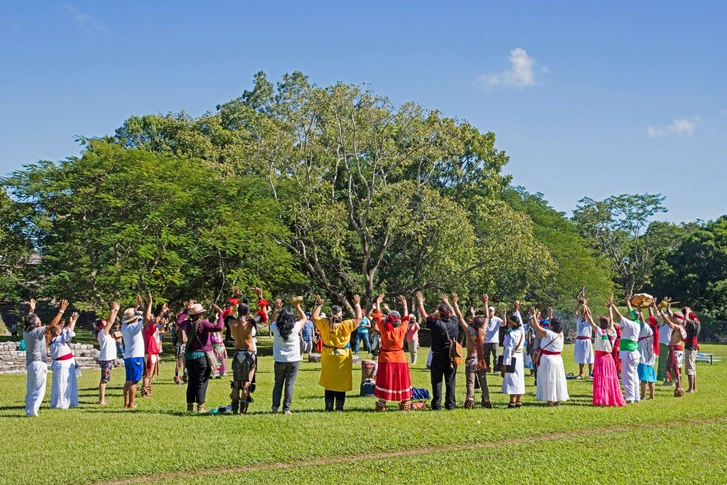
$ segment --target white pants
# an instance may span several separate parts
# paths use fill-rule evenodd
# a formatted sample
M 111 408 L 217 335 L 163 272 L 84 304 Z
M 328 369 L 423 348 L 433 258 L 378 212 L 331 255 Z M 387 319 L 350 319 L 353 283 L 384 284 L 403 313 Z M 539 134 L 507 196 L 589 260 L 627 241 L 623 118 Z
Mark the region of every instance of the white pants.
M 78 406 L 78 390 L 75 365 L 75 359 L 70 359 L 61 361 L 54 361 L 52 365 L 53 372 L 50 407 L 55 408 L 66 409 Z
M 45 395 L 46 389 L 47 364 L 43 362 L 35 361 L 26 366 L 27 374 L 25 405 L 25 411 L 27 416 L 38 416 L 38 412 Z
M 636 402 L 640 401 L 640 395 L 638 371 L 638 366 L 640 355 L 638 352 L 622 351 L 619 354 L 622 364 L 622 381 L 624 389 L 624 396 L 626 401 Z

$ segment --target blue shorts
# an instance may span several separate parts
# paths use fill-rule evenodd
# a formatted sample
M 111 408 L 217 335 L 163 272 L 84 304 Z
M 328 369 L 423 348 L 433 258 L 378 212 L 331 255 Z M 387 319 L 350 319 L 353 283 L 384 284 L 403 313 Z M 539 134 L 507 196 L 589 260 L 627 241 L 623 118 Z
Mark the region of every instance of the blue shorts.
M 143 372 L 143 365 L 144 357 L 138 357 L 136 358 L 128 358 L 124 359 L 125 368 L 126 374 L 126 381 L 137 382 L 141 380 Z
M 656 375 L 653 366 L 643 364 L 639 364 L 637 368 L 638 375 L 640 381 L 651 383 L 656 382 Z

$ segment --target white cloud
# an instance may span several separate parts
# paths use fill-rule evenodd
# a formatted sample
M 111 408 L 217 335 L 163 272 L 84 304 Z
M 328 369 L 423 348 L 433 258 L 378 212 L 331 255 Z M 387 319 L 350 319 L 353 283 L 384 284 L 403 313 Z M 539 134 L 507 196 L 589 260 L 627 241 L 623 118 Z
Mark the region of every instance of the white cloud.
M 699 116 L 695 116 L 690 119 L 686 118 L 676 119 L 670 124 L 663 128 L 657 128 L 653 126 L 648 126 L 647 131 L 649 137 L 654 138 L 663 136 L 669 133 L 674 134 L 679 136 L 684 135 L 693 136 L 696 129 L 698 121 L 700 121 Z
M 478 77 L 475 83 L 484 85 L 490 88 L 501 87 L 525 87 L 535 85 L 536 83 L 534 68 L 536 62 L 534 58 L 528 55 L 524 49 L 520 48 L 516 48 L 510 51 L 509 59 L 510 63 L 510 68 L 504 71 L 498 73 L 484 74 Z
M 99 31 L 104 30 L 105 28 L 104 24 L 99 20 L 92 16 L 82 12 L 73 6 L 68 4 L 63 5 L 67 11 L 72 14 L 73 17 L 76 22 L 87 35 L 91 35 L 94 30 Z

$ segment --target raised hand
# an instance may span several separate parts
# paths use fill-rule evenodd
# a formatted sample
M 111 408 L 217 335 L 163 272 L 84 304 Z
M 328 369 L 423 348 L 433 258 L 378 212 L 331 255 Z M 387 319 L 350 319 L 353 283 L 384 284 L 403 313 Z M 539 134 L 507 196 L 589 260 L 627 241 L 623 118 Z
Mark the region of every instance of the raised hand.
M 118 302 L 114 301 L 111 305 L 111 311 L 113 311 L 118 312 L 120 309 L 120 305 Z
M 536 310 L 534 306 L 531 306 L 529 309 L 529 314 L 535 316 L 536 314 Z
M 213 307 L 215 311 L 217 314 L 222 313 L 222 309 L 216 304 L 213 304 Z
M 237 297 L 242 295 L 242 293 L 239 287 L 240 286 L 234 286 L 233 289 L 233 296 Z
M 143 302 L 142 298 L 140 294 L 137 294 L 136 299 L 137 306 L 141 307 L 142 305 L 143 307 Z
M 487 306 L 488 306 L 489 301 L 489 297 L 488 294 L 483 294 L 481 298 L 482 298 L 482 300 L 486 307 Z
M 320 295 L 316 295 L 316 304 L 321 305 L 323 305 L 324 301 L 321 297 Z
M 377 296 L 376 302 L 379 304 L 384 300 L 386 294 L 382 293 L 381 294 Z
M 390 309 L 388 305 L 389 304 L 383 303 L 382 306 L 384 309 L 385 310 L 388 312 L 390 311 Z
M 31 314 L 35 312 L 36 304 L 36 300 L 32 298 L 31 298 L 29 302 L 30 307 L 29 312 L 29 314 Z
M 521 302 L 518 300 L 516 300 L 514 306 L 514 311 L 519 311 L 520 305 L 521 307 Z
M 73 312 L 70 317 L 69 322 L 70 325 L 76 324 L 75 323 L 79 317 L 79 313 L 77 312 Z
M 608 301 L 607 305 L 609 308 L 614 306 L 614 293 L 611 293 Z
M 276 299 L 275 302 L 275 308 L 278 309 L 282 309 L 283 305 L 283 303 L 281 299 Z
M 416 295 L 417 301 L 420 303 L 424 302 L 424 300 L 423 296 L 421 292 L 417 292 Z
M 352 300 L 354 304 L 354 306 L 356 305 L 360 305 L 360 295 L 356 294 L 352 297 Z
M 67 308 L 69 304 L 69 302 L 68 301 L 64 299 L 65 300 L 61 300 L 60 305 L 60 309 L 61 311 L 65 311 Z
M 446 294 L 441 294 L 440 297 L 441 302 L 448 305 L 449 304 L 448 297 Z
M 263 291 L 261 288 L 257 287 L 253 289 L 255 290 L 254 291 L 259 300 L 260 299 L 263 297 Z
M 407 301 L 406 303 L 406 299 L 403 295 L 399 295 L 398 298 L 398 300 L 401 305 L 406 307 Z
M 454 305 L 457 305 L 459 300 L 458 294 L 454 293 L 452 295 L 452 301 Z
M 476 312 L 474 308 L 472 307 L 470 307 L 469 311 L 470 313 L 472 318 L 474 318 L 476 316 Z
M 189 310 L 190 309 L 192 305 L 192 301 L 191 300 L 189 301 L 185 301 L 183 305 L 185 310 Z

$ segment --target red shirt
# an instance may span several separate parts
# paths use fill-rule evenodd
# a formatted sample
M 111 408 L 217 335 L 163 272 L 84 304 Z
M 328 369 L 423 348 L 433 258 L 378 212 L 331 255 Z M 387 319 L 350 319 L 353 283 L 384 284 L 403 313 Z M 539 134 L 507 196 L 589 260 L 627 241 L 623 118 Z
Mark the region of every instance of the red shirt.
M 160 354 L 159 349 L 155 333 L 156 333 L 156 326 L 153 322 L 144 327 L 142 332 L 146 354 Z

